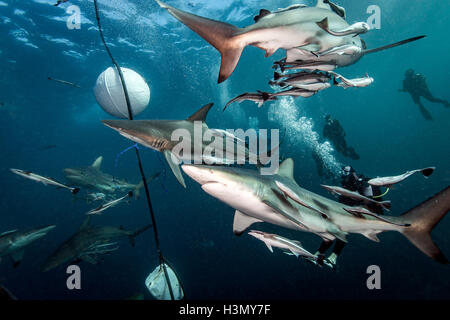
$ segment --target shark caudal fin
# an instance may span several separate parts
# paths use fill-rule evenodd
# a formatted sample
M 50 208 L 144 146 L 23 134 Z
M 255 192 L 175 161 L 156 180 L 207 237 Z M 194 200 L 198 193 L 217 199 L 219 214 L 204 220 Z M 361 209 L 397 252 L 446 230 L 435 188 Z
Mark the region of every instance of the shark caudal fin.
M 146 226 L 133 232 L 129 235 L 130 244 L 134 247 L 135 243 L 135 238 L 139 235 L 147 230 L 153 226 L 150 224 Z
M 363 52 L 364 55 L 367 54 L 373 53 L 385 50 L 399 46 L 412 42 L 419 40 L 426 37 L 426 35 L 421 35 L 423 36 L 419 36 L 411 38 L 397 42 L 393 44 L 388 45 L 373 49 L 365 50 Z
M 188 27 L 195 32 L 213 46 L 220 52 L 222 59 L 218 82 L 220 83 L 226 80 L 232 73 L 237 65 L 245 45 L 236 37 L 241 31 L 241 29 L 229 24 L 198 16 L 172 7 L 159 0 L 155 0 L 162 8 L 166 9 L 173 16 Z
M 425 254 L 440 263 L 445 264 L 450 263 L 438 247 L 433 241 L 431 237 L 431 232 L 433 229 L 446 214 L 450 209 L 450 187 L 447 187 L 446 189 L 405 213 L 401 217 L 403 222 L 411 224 L 411 226 L 403 229 L 402 234 L 420 250 Z
M 132 195 L 134 194 L 135 199 L 138 199 L 140 196 L 140 191 L 144 186 L 144 181 L 142 181 L 137 185 L 133 191 L 131 196 L 130 197 L 134 196 Z M 161 174 L 161 171 L 160 171 L 156 173 L 147 178 L 147 183 L 149 183 L 156 178 Z

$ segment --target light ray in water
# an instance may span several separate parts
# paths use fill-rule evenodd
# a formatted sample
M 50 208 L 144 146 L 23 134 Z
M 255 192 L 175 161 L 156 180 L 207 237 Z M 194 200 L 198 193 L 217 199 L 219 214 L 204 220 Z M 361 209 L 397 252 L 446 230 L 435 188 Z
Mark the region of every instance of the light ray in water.
M 271 104 L 269 108 L 269 121 L 279 123 L 286 131 L 286 135 L 290 142 L 294 145 L 304 144 L 322 160 L 323 164 L 328 172 L 337 177 L 342 166 L 333 155 L 334 149 L 328 141 L 321 143 L 320 140 L 320 135 L 313 129 L 314 125 L 312 119 L 300 115 L 301 107 L 295 104 L 293 97 L 283 97 L 276 102 Z

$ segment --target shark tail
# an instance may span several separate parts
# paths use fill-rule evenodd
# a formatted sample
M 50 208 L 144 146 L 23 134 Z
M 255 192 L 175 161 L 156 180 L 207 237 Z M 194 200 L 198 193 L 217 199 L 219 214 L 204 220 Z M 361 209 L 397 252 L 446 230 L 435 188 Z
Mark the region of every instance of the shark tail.
M 397 42 L 393 44 L 388 45 L 373 49 L 363 51 L 364 54 L 368 54 L 377 52 L 385 50 L 399 46 L 412 42 L 419 40 L 426 37 L 426 35 L 421 35 L 423 36 L 419 36 L 411 38 Z
M 146 226 L 133 232 L 129 235 L 130 244 L 134 247 L 135 245 L 135 238 L 147 230 L 152 227 L 152 224 L 150 224 Z
M 131 193 L 131 197 L 129 192 L 129 197 L 131 198 L 134 194 L 135 199 L 138 199 L 140 196 L 140 188 L 141 190 L 144 186 L 144 181 L 141 181 L 135 188 L 133 192 Z M 149 183 L 156 178 L 161 174 L 161 171 L 158 172 L 147 178 L 147 183 Z
M 433 229 L 447 213 L 450 209 L 450 186 L 439 193 L 412 209 L 405 213 L 401 217 L 403 222 L 411 224 L 412 225 L 401 230 L 402 234 L 421 251 L 428 256 L 440 263 L 444 264 L 448 264 L 449 262 L 442 252 L 434 242 L 431 237 L 431 232 Z
M 203 38 L 220 52 L 222 59 L 218 82 L 220 83 L 226 80 L 232 73 L 237 65 L 245 45 L 236 36 L 243 30 L 235 26 L 218 21 L 198 16 L 172 7 L 158 0 L 155 0 L 161 7 L 167 9 L 169 13 Z

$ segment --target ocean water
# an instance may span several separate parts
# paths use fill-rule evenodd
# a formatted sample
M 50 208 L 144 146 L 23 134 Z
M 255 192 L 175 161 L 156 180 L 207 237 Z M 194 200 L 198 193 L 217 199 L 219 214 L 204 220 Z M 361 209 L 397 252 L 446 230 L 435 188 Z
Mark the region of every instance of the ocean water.
M 362 36 L 370 49 L 422 34 L 428 37 L 415 43 L 363 57 L 358 63 L 337 71 L 349 78 L 361 77 L 367 72 L 376 81 L 367 88 L 351 89 L 331 88 L 307 99 L 280 99 L 257 108 L 251 101 L 232 105 L 223 113 L 222 108 L 228 100 L 241 93 L 272 89 L 267 85 L 272 76 L 272 62 L 284 57 L 281 49 L 272 57 L 264 59 L 264 51 L 251 47 L 246 48 L 235 71 L 227 81 L 217 85 L 220 53 L 150 0 L 98 0 L 106 42 L 121 66 L 134 69 L 146 79 L 151 88 L 151 103 L 138 119 L 184 119 L 209 102 L 216 103 L 206 121 L 211 128 L 273 128 L 286 129 L 286 141 L 281 148 L 281 155 L 295 159 L 295 178 L 302 187 L 329 197 L 319 184 L 332 184 L 333 178 L 319 177 L 311 153 L 318 152 L 328 168 L 336 173 L 342 165 L 350 164 L 368 177 L 398 174 L 410 169 L 434 166 L 438 168 L 428 180 L 414 175 L 388 194 L 393 206 L 391 214 L 399 215 L 448 186 L 450 174 L 449 129 L 450 109 L 424 101 L 435 121 L 425 121 L 408 95 L 398 92 L 406 69 L 411 68 L 425 75 L 433 95 L 450 100 L 448 85 L 450 69 L 448 32 L 450 1 L 340 0 L 339 4 L 346 8 L 349 22 L 365 21 L 369 16 L 366 9 L 375 3 L 381 10 L 381 27 Z M 92 0 L 76 0 L 53 7 L 54 0 L 0 1 L 0 101 L 4 103 L 0 108 L 0 233 L 9 230 L 52 224 L 58 225 L 49 235 L 28 247 L 22 264 L 14 270 L 7 256 L 0 263 L 0 283 L 11 290 L 19 299 L 124 299 L 141 292 L 151 300 L 143 281 L 158 263 L 152 230 L 138 237 L 134 248 L 125 240 L 120 242 L 120 249 L 95 265 L 82 262 L 82 290 L 67 290 L 65 265 L 44 274 L 40 270 L 42 263 L 66 239 L 78 229 L 91 205 L 65 191 L 43 186 L 12 174 L 8 168 L 25 169 L 64 181 L 63 168 L 90 165 L 100 154 L 104 157 L 102 171 L 135 183 L 140 180 L 134 151 L 125 152 L 115 161 L 118 155 L 133 143 L 103 125 L 100 120 L 112 118 L 96 104 L 93 88 L 98 75 L 112 64 L 100 41 Z M 450 269 L 426 257 L 397 232 L 381 234 L 379 244 L 358 235 L 352 235 L 335 271 L 317 267 L 276 251 L 272 255 L 263 244 L 247 235 L 236 237 L 232 231 L 234 210 L 203 192 L 199 185 L 186 176 L 187 189 L 182 188 L 155 151 L 144 148 L 141 152 L 146 175 L 166 170 L 166 174 L 149 185 L 158 225 L 162 250 L 177 272 L 189 299 L 449 299 Z M 175 0 L 168 4 L 200 15 L 242 26 L 250 25 L 261 8 L 274 9 L 286 7 L 294 2 L 285 0 L 258 1 Z M 94 225 L 108 225 L 136 229 L 151 222 L 145 200 L 143 196 L 137 201 L 118 205 L 92 221 Z M 361 160 L 350 160 L 337 153 L 322 136 L 324 117 L 328 112 L 345 127 L 347 141 L 361 156 Z M 259 229 L 302 241 L 304 247 L 314 252 L 321 240 L 315 235 L 286 230 L 262 223 Z M 449 218 L 445 218 L 433 231 L 433 238 L 445 254 L 450 255 Z M 368 290 L 366 268 L 378 264 L 382 272 L 382 290 Z M 82 16 L 80 30 L 69 30 L 66 25 L 69 5 L 79 5 Z M 80 89 L 47 80 L 48 76 L 77 83 Z M 314 5 L 315 1 L 307 0 L 305 5 Z

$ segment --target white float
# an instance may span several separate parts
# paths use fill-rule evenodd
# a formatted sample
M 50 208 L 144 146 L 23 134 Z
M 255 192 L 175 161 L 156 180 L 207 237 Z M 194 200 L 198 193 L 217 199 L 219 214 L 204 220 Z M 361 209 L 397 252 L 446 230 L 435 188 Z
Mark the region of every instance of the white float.
M 128 111 L 125 96 L 117 69 L 112 67 L 110 67 L 101 73 L 97 79 L 94 91 L 97 101 L 104 111 L 115 117 L 122 118 L 128 118 Z M 150 100 L 150 89 L 143 77 L 131 69 L 125 68 L 121 68 L 125 83 L 126 84 L 132 110 L 133 116 L 135 116 L 145 110 Z

